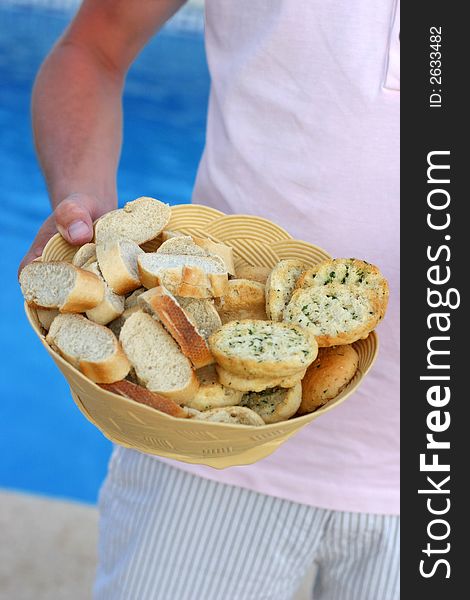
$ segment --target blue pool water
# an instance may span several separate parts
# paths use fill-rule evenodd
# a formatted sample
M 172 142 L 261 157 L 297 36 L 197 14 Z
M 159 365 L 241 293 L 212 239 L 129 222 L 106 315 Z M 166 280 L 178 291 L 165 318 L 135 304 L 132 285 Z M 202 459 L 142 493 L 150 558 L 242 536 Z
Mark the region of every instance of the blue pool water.
M 35 74 L 42 60 L 70 18 L 70 13 L 33 8 L 0 7 L 0 269 L 3 289 L 0 294 L 0 312 L 2 319 L 0 340 L 2 396 L 0 400 L 0 487 L 95 502 L 112 446 L 80 413 L 71 399 L 66 383 L 29 327 L 23 312 L 22 301 L 16 278 L 17 266 L 39 226 L 48 214 L 47 194 L 34 156 L 29 119 L 30 92 Z M 170 203 L 188 202 L 204 140 L 206 110 L 209 84 L 201 33 L 182 32 L 172 28 L 161 32 L 147 47 L 129 73 L 124 100 L 125 120 L 124 143 L 118 178 L 120 205 L 140 195 L 153 196 Z

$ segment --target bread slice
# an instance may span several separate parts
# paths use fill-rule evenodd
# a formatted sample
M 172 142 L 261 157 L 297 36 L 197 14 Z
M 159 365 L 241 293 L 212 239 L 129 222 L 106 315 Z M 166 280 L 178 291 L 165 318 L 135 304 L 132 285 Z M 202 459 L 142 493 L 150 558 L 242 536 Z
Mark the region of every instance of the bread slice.
M 194 244 L 204 251 L 206 255 L 214 255 L 220 257 L 223 261 L 229 275 L 236 276 L 234 264 L 233 251 L 232 247 L 220 242 L 216 242 L 208 238 L 204 238 L 196 236 L 187 236 L 180 232 L 168 230 L 164 230 L 161 234 L 161 238 L 163 243 L 160 247 L 164 246 L 164 251 L 167 251 L 171 248 L 177 248 L 174 252 L 175 254 L 182 253 L 186 254 L 187 252 L 180 252 L 179 248 L 181 248 L 180 243 L 165 245 L 165 242 L 171 239 L 185 237 L 186 239 L 190 238 Z M 194 252 L 189 252 L 191 254 Z
M 72 264 L 80 268 L 82 267 L 92 259 L 96 262 L 96 248 L 95 244 L 91 242 L 92 243 L 87 243 L 80 247 L 75 254 L 72 260 Z
M 125 310 L 134 309 L 139 310 L 138 301 L 139 296 L 145 292 L 147 288 L 141 287 L 134 291 L 128 296 L 125 299 Z
M 66 262 L 50 262 L 34 261 L 23 268 L 19 278 L 21 289 L 26 302 L 31 306 L 47 308 L 57 308 L 62 312 L 83 312 L 97 306 L 104 299 L 104 283 L 94 274 L 76 267 Z
M 187 418 L 197 418 L 201 413 L 201 411 L 185 406 L 180 407 L 187 412 Z
M 126 380 L 122 380 L 117 382 L 109 384 L 100 384 L 101 387 L 106 390 L 148 406 L 166 414 L 179 418 L 189 418 L 188 412 L 170 399 L 150 391 L 141 386 Z
M 244 393 L 251 392 L 261 392 L 269 388 L 274 388 L 278 387 L 287 388 L 295 387 L 299 383 L 306 373 L 306 368 L 299 371 L 292 375 L 285 377 L 276 377 L 275 375 L 271 377 L 256 377 L 242 376 L 229 372 L 219 365 L 216 365 L 216 369 L 220 383 L 224 386 L 230 389 L 237 390 Z
M 268 278 L 266 285 L 266 313 L 268 318 L 274 321 L 282 321 L 284 309 L 290 300 L 297 281 L 306 268 L 305 264 L 301 261 L 288 259 L 280 261 L 272 270 Z
M 105 287 L 105 291 L 103 300 L 100 304 L 86 312 L 86 316 L 93 321 L 100 324 L 105 325 L 117 318 L 124 312 L 124 297 L 116 294 L 112 290 L 107 284 L 102 276 L 97 262 L 96 261 L 83 268 L 93 273 L 101 279 Z
M 120 333 L 122 328 L 124 324 L 127 319 L 123 314 L 107 324 L 107 327 L 113 332 L 115 336 L 119 339 Z
M 218 364 L 228 371 L 247 377 L 284 377 L 296 374 L 310 365 L 316 357 L 318 348 L 314 338 L 299 326 L 289 323 L 279 323 L 270 321 L 252 320 L 248 319 L 225 324 L 209 338 L 209 345 Z
M 215 306 L 219 314 L 223 324 L 227 323 L 231 321 L 247 319 L 255 319 L 266 320 L 267 318 L 265 307 L 265 286 L 261 283 L 244 279 L 233 279 L 228 282 L 227 291 L 223 297 L 216 299 Z
M 58 309 L 53 309 L 37 308 L 36 313 L 39 321 L 42 327 L 47 331 L 48 331 L 54 319 L 59 313 Z
M 299 381 L 294 387 L 288 389 L 278 387 L 265 390 L 261 392 L 250 392 L 244 395 L 240 405 L 249 408 L 258 414 L 266 424 L 274 423 L 287 420 L 295 414 L 299 408 L 302 397 L 302 385 Z
M 211 255 L 217 256 L 223 260 L 226 269 L 229 275 L 235 276 L 236 275 L 234 263 L 233 251 L 232 247 L 220 242 L 216 242 L 210 239 L 193 236 L 192 237 L 195 243 L 201 248 L 207 251 Z
M 258 281 L 259 283 L 266 284 L 267 280 L 272 269 L 267 267 L 259 266 L 254 266 L 245 264 L 237 267 L 236 272 L 236 277 L 242 279 L 247 279 L 253 281 Z
M 108 328 L 95 323 L 80 315 L 72 314 L 60 314 L 53 321 L 46 339 L 49 344 L 66 360 L 92 380 L 98 383 L 112 383 L 125 378 L 129 371 L 131 366 L 114 334 Z
M 161 284 L 177 296 L 200 298 L 206 298 L 222 296 L 226 292 L 228 281 L 228 275 L 223 262 L 220 258 L 213 256 L 201 256 L 168 254 L 156 252 L 143 254 L 138 257 L 138 268 L 141 282 L 147 288 L 151 288 Z
M 238 405 L 242 399 L 243 393 L 223 386 L 218 380 L 217 373 L 213 365 L 198 370 L 196 373 L 200 383 L 198 391 L 192 399 L 186 402 L 186 406 L 201 411 L 209 410 L 215 408 Z
M 124 239 L 131 240 L 140 245 L 158 236 L 169 220 L 171 215 L 171 210 L 170 206 L 152 198 L 146 197 L 141 197 L 133 201 L 129 202 L 121 209 L 114 210 L 102 216 L 95 224 L 95 243 L 101 243 L 111 240 L 117 240 Z
M 124 312 L 119 316 L 109 323 L 108 322 L 108 326 L 119 339 L 120 332 L 122 327 L 129 316 L 135 312 L 142 310 L 138 304 L 138 299 L 140 295 L 146 291 L 146 288 L 139 288 L 127 296 L 124 301 Z
M 299 414 L 306 414 L 312 412 L 337 396 L 355 375 L 359 364 L 359 357 L 352 345 L 342 345 L 326 348 L 320 348 L 317 358 L 308 369 L 302 383 L 302 400 L 299 410 Z
M 215 307 L 212 299 L 185 298 L 178 295 L 176 298 L 178 302 L 204 339 L 208 340 L 209 336 L 221 327 L 222 323 L 219 315 Z
M 169 238 L 161 244 L 161 246 L 157 249 L 156 253 L 169 254 L 199 256 L 209 256 L 209 252 L 195 244 L 193 239 L 191 236 L 181 235 L 176 235 Z
M 361 260 L 353 258 L 347 259 L 340 258 L 324 261 L 305 271 L 298 280 L 296 286 L 299 289 L 304 289 L 310 287 L 319 287 L 331 285 L 340 285 L 348 287 L 358 287 L 362 289 L 367 290 L 374 294 L 377 300 L 379 308 L 383 317 L 387 307 L 389 292 L 388 282 L 377 267 L 371 264 Z
M 124 324 L 120 333 L 120 340 L 126 354 L 135 370 L 140 383 L 146 386 L 149 390 L 170 398 L 179 404 L 191 399 L 197 393 L 199 382 L 189 360 L 182 353 L 177 344 L 163 326 L 149 315 L 139 311 L 131 315 Z
M 326 347 L 344 344 L 349 344 L 361 338 L 366 338 L 371 331 L 375 328 L 382 317 L 382 309 L 375 294 L 369 290 L 356 286 L 347 286 L 339 284 L 319 286 L 296 290 L 284 311 L 284 322 L 295 324 L 311 332 L 320 347 Z
M 222 423 L 231 424 L 236 424 L 252 426 L 261 426 L 265 424 L 261 417 L 256 413 L 248 408 L 239 406 L 229 407 L 217 408 L 202 412 L 192 417 L 193 418 L 198 420 Z
M 116 240 L 97 245 L 96 250 L 99 267 L 104 278 L 112 290 L 116 293 L 122 295 L 126 294 L 135 290 L 141 286 L 138 271 L 137 262 L 138 256 L 144 254 L 143 250 L 134 242 L 130 240 Z
M 179 345 L 183 354 L 189 358 L 195 368 L 199 368 L 209 365 L 215 361 L 205 339 L 199 332 L 194 324 L 189 318 L 174 296 L 162 286 L 158 286 L 147 291 L 139 296 L 138 301 L 139 306 L 147 313 L 158 319 L 165 327 Z

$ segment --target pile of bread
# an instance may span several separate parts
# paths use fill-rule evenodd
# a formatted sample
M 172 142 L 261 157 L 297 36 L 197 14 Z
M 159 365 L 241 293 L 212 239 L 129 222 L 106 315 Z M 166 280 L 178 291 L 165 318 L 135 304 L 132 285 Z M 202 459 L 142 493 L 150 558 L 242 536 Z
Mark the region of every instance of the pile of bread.
M 311 267 L 296 260 L 282 260 L 271 269 L 245 265 L 235 270 L 232 249 L 228 245 L 166 229 L 172 212 L 170 206 L 145 196 L 101 217 L 95 224 L 95 241 L 79 248 L 72 261 L 34 261 L 22 270 L 19 281 L 26 302 L 35 308 L 49 345 L 83 374 L 106 389 L 176 417 L 258 426 L 280 421 L 315 410 L 337 395 L 355 374 L 359 357 L 351 344 L 370 333 L 384 315 L 388 299 L 388 283 L 376 267 L 358 259 L 332 259 Z M 140 247 L 152 239 L 155 250 L 147 253 Z

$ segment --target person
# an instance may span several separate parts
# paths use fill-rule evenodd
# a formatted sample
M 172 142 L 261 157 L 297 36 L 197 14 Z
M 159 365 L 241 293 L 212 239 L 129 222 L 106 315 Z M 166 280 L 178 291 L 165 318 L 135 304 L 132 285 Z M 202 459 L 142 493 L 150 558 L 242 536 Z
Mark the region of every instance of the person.
M 253 465 L 222 470 L 169 461 L 116 446 L 100 496 L 99 566 L 93 595 L 99 600 L 252 600 L 292 598 L 305 572 L 315 565 L 314 599 L 319 600 L 396 600 L 399 596 L 399 537 L 398 274 L 399 244 L 398 219 L 399 1 L 298 0 L 206 0 L 206 45 L 211 84 L 206 141 L 192 200 L 229 212 L 262 215 L 283 226 L 292 236 L 318 244 L 337 257 L 355 256 L 378 265 L 390 281 L 391 293 L 388 313 L 380 329 L 381 350 L 376 365 L 354 397 L 305 428 L 267 458 Z M 85 0 L 74 19 L 42 65 L 33 90 L 33 127 L 38 154 L 54 211 L 41 228 L 22 265 L 39 256 L 45 243 L 57 230 L 73 245 L 90 241 L 93 220 L 117 205 L 116 175 L 121 143 L 121 98 L 127 70 L 146 43 L 182 4 L 182 0 Z

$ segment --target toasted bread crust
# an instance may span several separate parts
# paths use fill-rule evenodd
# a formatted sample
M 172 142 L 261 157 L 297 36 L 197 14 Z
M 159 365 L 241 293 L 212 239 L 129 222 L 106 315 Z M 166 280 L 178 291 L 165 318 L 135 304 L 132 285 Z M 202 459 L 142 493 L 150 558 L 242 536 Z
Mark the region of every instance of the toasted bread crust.
M 101 388 L 150 407 L 172 416 L 179 418 L 189 418 L 188 412 L 170 399 L 150 391 L 144 387 L 126 380 L 122 380 L 109 384 L 100 384 Z
M 343 345 L 335 347 L 320 348 L 317 358 L 308 369 L 302 383 L 302 400 L 299 410 L 299 414 L 306 414 L 312 412 L 337 396 L 353 377 L 358 367 L 359 361 L 358 354 L 351 345 Z
M 205 340 L 171 293 L 161 286 L 158 286 L 142 294 L 138 299 L 138 303 L 143 310 L 157 317 L 162 323 L 179 345 L 183 354 L 189 358 L 195 368 L 201 368 L 214 362 L 214 358 Z

